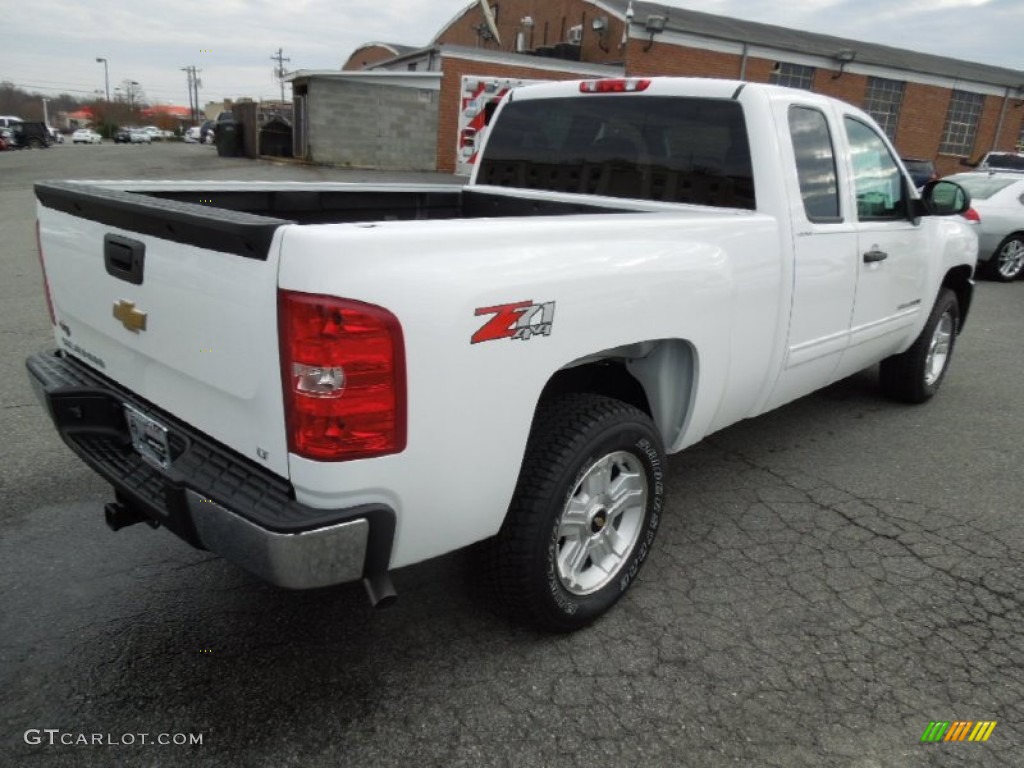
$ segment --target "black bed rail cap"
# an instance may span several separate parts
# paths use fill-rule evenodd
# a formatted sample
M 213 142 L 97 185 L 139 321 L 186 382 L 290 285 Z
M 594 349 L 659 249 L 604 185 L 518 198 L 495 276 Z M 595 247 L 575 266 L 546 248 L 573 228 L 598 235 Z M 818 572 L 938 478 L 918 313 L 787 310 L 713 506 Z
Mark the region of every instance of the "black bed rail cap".
M 266 260 L 277 227 L 293 223 L 288 220 L 205 206 L 200 201 L 201 191 L 196 191 L 197 203 L 181 202 L 89 183 L 66 181 L 36 182 L 34 188 L 37 199 L 45 207 L 127 231 L 206 249 L 235 254 L 247 258 Z

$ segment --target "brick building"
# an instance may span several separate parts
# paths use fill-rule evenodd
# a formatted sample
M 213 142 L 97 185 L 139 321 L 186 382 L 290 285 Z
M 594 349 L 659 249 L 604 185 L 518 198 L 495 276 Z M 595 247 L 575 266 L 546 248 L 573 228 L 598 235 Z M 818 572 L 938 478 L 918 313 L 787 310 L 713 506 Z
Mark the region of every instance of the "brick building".
M 941 174 L 958 170 L 962 160 L 975 160 L 992 149 L 1011 150 L 1024 144 L 1024 72 L 832 36 L 810 33 L 651 3 L 610 0 L 474 0 L 441 29 L 429 45 L 419 49 L 375 42 L 360 47 L 350 56 L 343 69 L 429 71 L 442 73 L 436 138 L 438 170 L 454 170 L 461 76 L 558 79 L 598 76 L 685 75 L 768 82 L 813 90 L 846 100 L 872 114 L 904 156 L 934 159 Z

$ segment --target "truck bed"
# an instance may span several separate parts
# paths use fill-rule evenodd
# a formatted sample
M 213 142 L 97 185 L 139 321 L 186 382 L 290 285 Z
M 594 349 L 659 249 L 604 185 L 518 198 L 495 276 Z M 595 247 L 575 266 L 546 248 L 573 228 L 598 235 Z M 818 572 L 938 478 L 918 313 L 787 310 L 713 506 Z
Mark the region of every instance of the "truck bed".
M 277 227 L 288 224 L 309 225 L 387 221 L 492 218 L 667 210 L 664 204 L 613 199 L 593 200 L 581 196 L 443 185 L 399 185 L 268 183 L 161 182 L 157 183 L 52 181 L 36 183 L 35 192 L 42 206 L 111 226 L 180 243 L 264 260 Z

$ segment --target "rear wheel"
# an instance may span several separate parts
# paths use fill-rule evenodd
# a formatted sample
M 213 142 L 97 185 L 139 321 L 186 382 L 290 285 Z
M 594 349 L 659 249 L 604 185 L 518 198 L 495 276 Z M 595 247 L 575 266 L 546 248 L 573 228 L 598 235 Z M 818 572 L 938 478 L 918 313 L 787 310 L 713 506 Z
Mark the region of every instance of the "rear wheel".
M 959 310 L 957 298 L 953 291 L 943 288 L 921 333 L 912 346 L 901 354 L 892 356 L 882 361 L 880 369 L 880 382 L 884 393 L 890 397 L 908 403 L 923 403 L 935 395 L 948 369 L 955 343 L 959 320 Z
M 39 149 L 43 147 L 43 142 L 39 139 L 34 137 L 29 139 L 27 143 L 27 148 L 32 149 Z
M 1024 272 L 1024 238 L 1020 235 L 1012 235 L 1001 243 L 989 263 L 989 275 L 998 281 L 1009 282 L 1015 280 Z
M 490 545 L 489 568 L 499 598 L 513 618 L 547 631 L 566 632 L 586 626 L 608 610 L 622 596 L 635 579 L 654 542 L 664 503 L 663 469 L 664 457 L 659 435 L 649 417 L 635 407 L 613 399 L 587 394 L 572 394 L 550 400 L 538 408 L 513 501 L 500 532 Z

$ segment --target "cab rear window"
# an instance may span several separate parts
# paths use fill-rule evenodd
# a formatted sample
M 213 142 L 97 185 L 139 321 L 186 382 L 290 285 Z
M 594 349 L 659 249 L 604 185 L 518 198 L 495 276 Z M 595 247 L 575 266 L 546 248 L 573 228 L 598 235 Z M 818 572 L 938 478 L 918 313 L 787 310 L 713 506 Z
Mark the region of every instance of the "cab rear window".
M 755 209 L 755 194 L 748 135 L 741 104 L 728 100 L 610 94 L 581 97 L 511 101 L 493 124 L 478 171 L 477 184 L 748 209 Z

